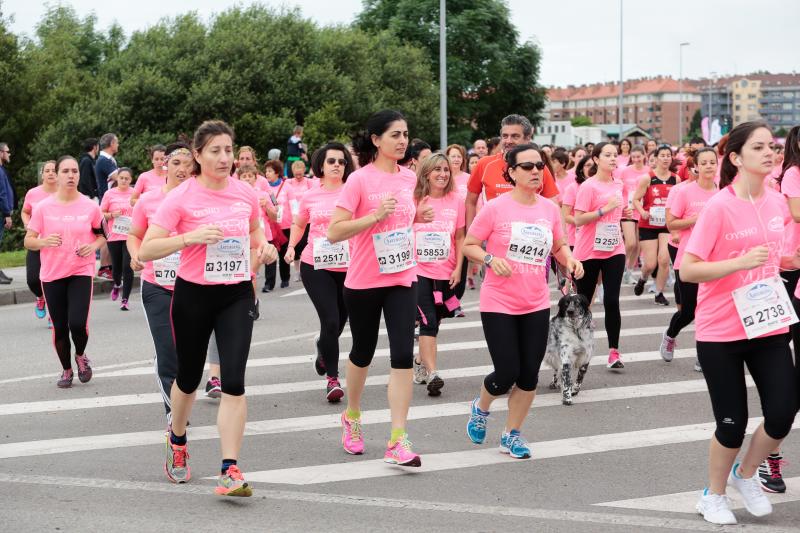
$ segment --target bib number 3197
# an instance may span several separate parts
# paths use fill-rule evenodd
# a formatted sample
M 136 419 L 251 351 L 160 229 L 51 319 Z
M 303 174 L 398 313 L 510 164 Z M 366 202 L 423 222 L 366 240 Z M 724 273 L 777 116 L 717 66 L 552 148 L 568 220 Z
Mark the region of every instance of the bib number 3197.
M 512 226 L 511 236 L 506 256 L 507 259 L 526 264 L 537 266 L 544 266 L 547 258 L 552 248 L 553 240 L 553 236 L 550 229 L 540 224 L 531 224 L 520 222 L 514 222 Z
M 748 339 L 755 338 L 789 326 L 799 321 L 784 285 L 778 276 L 773 276 L 749 284 L 733 291 L 732 296 L 738 313 Z
M 408 228 L 400 228 L 380 233 L 373 234 L 373 244 L 379 268 L 380 274 L 390 274 L 404 271 L 416 265 L 416 261 L 413 253 L 412 230 L 409 226 Z
M 204 280 L 212 282 L 221 282 L 242 281 L 250 278 L 250 261 L 249 236 L 243 236 L 227 237 L 215 244 L 206 245 L 206 255 L 204 269 Z

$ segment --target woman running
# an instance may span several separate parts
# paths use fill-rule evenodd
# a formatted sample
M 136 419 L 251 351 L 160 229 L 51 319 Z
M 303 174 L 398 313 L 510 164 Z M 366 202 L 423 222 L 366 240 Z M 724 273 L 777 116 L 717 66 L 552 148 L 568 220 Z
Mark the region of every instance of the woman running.
M 634 288 L 634 294 L 638 296 L 642 294 L 648 277 L 658 268 L 656 276 L 656 289 L 655 304 L 668 306 L 669 302 L 663 294 L 670 268 L 670 259 L 667 246 L 670 239 L 670 233 L 666 226 L 666 202 L 670 188 L 679 183 L 679 179 L 673 171 L 673 159 L 671 146 L 663 145 L 655 149 L 656 166 L 646 175 L 641 178 L 633 198 L 633 205 L 640 215 L 639 228 L 639 238 L 643 261 L 641 275 Z
M 147 322 L 153 341 L 155 349 L 154 365 L 159 389 L 163 400 L 168 427 L 171 421 L 171 407 L 170 394 L 177 372 L 178 361 L 175 346 L 170 316 L 172 293 L 180 262 L 180 251 L 155 261 L 142 262 L 138 259 L 141 243 L 159 207 L 169 193 L 192 175 L 194 163 L 188 144 L 176 143 L 165 148 L 166 181 L 162 187 L 143 193 L 133 208 L 131 228 L 126 243 L 132 266 L 135 271 L 141 271 L 141 296 Z M 187 479 L 188 470 L 181 470 L 176 467 L 170 472 L 176 481 Z
M 788 316 L 796 320 L 789 297 L 780 279 L 781 269 L 800 269 L 800 257 L 794 249 L 789 258 L 782 254 L 788 233 L 783 227 L 792 220 L 784 199 L 776 192 L 764 186 L 764 179 L 773 167 L 772 133 L 763 122 L 747 122 L 737 126 L 730 132 L 721 171 L 720 190 L 704 207 L 686 246 L 679 271 L 683 280 L 699 284 L 696 318 L 697 353 L 708 389 L 717 426 L 709 448 L 709 482 L 695 508 L 707 521 L 717 524 L 736 524 L 726 496 L 726 486 L 731 485 L 739 492 L 747 510 L 755 517 L 771 514 L 772 505 L 764 493 L 757 472 L 760 464 L 791 430 L 797 406 L 797 387 L 791 353 L 787 347 Z M 744 370 L 745 364 L 756 386 L 764 419 L 758 426 L 743 457 L 737 462 L 748 424 L 748 392 Z
M 580 185 L 586 180 L 586 173 L 592 168 L 594 164 L 590 156 L 584 156 L 574 168 L 574 181 L 567 186 L 563 194 L 561 210 L 566 226 L 567 243 L 571 251 L 575 250 L 576 230 L 574 214 L 574 208 L 578 190 Z
M 714 180 L 717 170 L 717 158 L 714 148 L 701 148 L 687 160 L 691 168 L 695 168 L 697 179 L 690 182 L 682 183 L 671 190 L 671 202 L 667 212 L 667 227 L 672 232 L 680 232 L 676 256 L 673 263 L 676 280 L 676 302 L 680 298 L 681 306 L 672 317 L 669 326 L 663 336 L 660 351 L 662 359 L 667 362 L 672 361 L 676 342 L 675 340 L 680 331 L 694 321 L 697 302 L 698 284 L 682 280 L 680 274 L 680 265 L 688 242 L 701 211 L 718 190 Z
M 78 192 L 79 168 L 77 160 L 70 156 L 63 156 L 56 162 L 58 189 L 53 195 L 39 202 L 33 210 L 24 241 L 25 249 L 40 252 L 41 265 L 40 276 L 44 295 L 53 325 L 53 342 L 63 370 L 57 384 L 60 389 L 72 387 L 73 377 L 71 355 L 70 334 L 75 347 L 75 357 L 80 383 L 86 383 L 92 378 L 92 370 L 85 349 L 88 342 L 88 321 L 95 268 L 95 254 L 106 242 L 102 227 L 103 216 L 97 204 Z
M 620 168 L 628 166 L 630 164 L 630 160 L 632 147 L 631 139 L 625 138 L 619 142 L 619 153 L 617 157 L 617 167 Z
M 149 154 L 153 168 L 139 175 L 136 181 L 131 198 L 131 205 L 135 205 L 141 195 L 152 190 L 156 190 L 162 188 L 166 180 L 165 161 L 166 147 L 160 144 L 150 147 Z
M 286 181 L 286 186 L 291 188 L 294 194 L 294 200 L 290 200 L 290 209 L 292 220 L 296 217 L 299 212 L 299 205 L 302 198 L 307 192 L 315 188 L 314 181 L 306 176 L 306 164 L 304 160 L 297 160 L 291 166 L 292 178 Z M 300 258 L 308 242 L 310 226 L 306 226 L 306 230 L 295 244 L 295 258 L 293 259 L 295 274 L 294 281 L 301 281 L 301 262 Z M 292 226 L 289 229 L 285 234 L 289 238 Z M 289 265 L 293 262 L 286 262 Z
M 528 443 L 520 433 L 535 396 L 539 370 L 546 350 L 549 326 L 550 302 L 546 279 L 547 259 L 550 254 L 576 278 L 580 279 L 583 274 L 582 264 L 574 259 L 565 242 L 558 206 L 538 194 L 542 184 L 542 172 L 545 167 L 541 152 L 533 144 L 522 144 L 508 151 L 504 157 L 508 167 L 504 174 L 505 179 L 514 186 L 513 190 L 487 203 L 473 221 L 464 244 L 464 252 L 471 260 L 485 264 L 488 270 L 480 293 L 480 309 L 485 337 L 495 371 L 485 377 L 478 397 L 473 400 L 467 427 L 467 435 L 474 444 L 485 442 L 487 421 L 493 400 L 511 390 L 508 400 L 509 411 L 500 440 L 500 451 L 516 458 L 529 458 L 531 454 Z M 481 248 L 486 240 L 486 249 Z
M 293 213 L 299 205 L 297 201 L 293 187 L 288 184 L 288 180 L 279 173 L 274 172 L 274 167 L 277 162 L 269 161 L 265 170 L 267 180 L 270 187 L 269 192 L 273 206 L 267 206 L 267 212 L 270 219 L 275 222 L 282 235 L 281 244 L 278 249 L 280 258 L 277 265 L 267 266 L 265 288 L 273 289 L 275 282 L 275 268 L 279 271 L 281 281 L 280 288 L 288 288 L 290 279 L 290 265 L 284 261 L 288 245 L 288 240 L 292 223 Z M 299 162 L 304 165 L 303 161 Z
M 121 311 L 129 311 L 128 300 L 133 286 L 133 271 L 131 267 L 131 261 L 126 244 L 127 238 L 131 225 L 132 204 L 131 199 L 134 192 L 131 186 L 132 172 L 128 167 L 122 167 L 117 174 L 117 187 L 108 190 L 104 195 L 100 207 L 107 224 L 108 232 L 108 248 L 112 263 L 113 286 L 110 297 L 113 302 L 117 300 L 122 289 Z
M 626 253 L 626 269 L 623 278 L 623 283 L 627 284 L 631 283 L 632 273 L 639 258 L 640 247 L 638 231 L 639 213 L 633 206 L 633 199 L 641 177 L 650 172 L 650 168 L 645 163 L 646 155 L 643 147 L 638 145 L 631 148 L 629 161 L 629 165 L 617 169 L 617 174 L 623 183 L 623 197 L 632 213 L 632 218 L 622 218 L 621 224 Z
M 351 261 L 345 278 L 344 299 L 349 316 L 353 341 L 347 368 L 347 407 L 341 418 L 343 430 L 342 443 L 346 453 L 361 454 L 364 450 L 361 417 L 361 400 L 369 368 L 378 340 L 381 312 L 383 312 L 388 335 L 391 367 L 388 385 L 388 400 L 391 413 L 391 435 L 383 460 L 392 464 L 417 467 L 421 465 L 421 457 L 414 453 L 406 432 L 407 417 L 412 396 L 413 380 L 412 370 L 416 308 L 417 277 L 412 235 L 414 222 L 431 222 L 435 211 L 425 201 L 415 206 L 413 196 L 416 180 L 414 173 L 398 165 L 408 147 L 408 129 L 405 117 L 398 111 L 384 110 L 374 114 L 368 119 L 365 132 L 353 138 L 353 146 L 358 154 L 362 168 L 350 175 L 341 193 L 328 230 L 327 238 L 332 243 L 352 239 Z
M 553 167 L 553 176 L 561 198 L 563 199 L 566 190 L 571 184 L 575 182 L 575 173 L 570 173 L 567 169 L 570 161 L 568 153 L 564 150 L 555 150 L 550 158 L 550 160 Z
M 278 250 L 282 249 L 284 243 L 288 243 L 288 238 L 284 235 L 281 224 L 285 209 L 276 194 L 283 190 L 283 184 L 284 180 L 281 174 L 283 170 L 283 164 L 278 160 L 268 160 L 264 167 L 264 174 L 267 184 L 266 191 L 269 201 L 262 206 L 267 216 L 265 224 L 269 226 L 272 237 L 270 241 Z M 269 293 L 275 288 L 277 264 L 273 263 L 265 266 L 265 283 L 262 289 L 262 293 Z M 280 213 L 281 218 L 277 217 Z
M 577 284 L 577 292 L 592 302 L 598 278 L 602 274 L 603 300 L 605 312 L 605 327 L 608 339 L 609 352 L 607 368 L 612 369 L 624 368 L 619 349 L 621 318 L 619 303 L 620 288 L 625 266 L 625 255 L 620 233 L 620 219 L 631 217 L 631 211 L 623 204 L 622 183 L 613 179 L 612 173 L 616 167 L 616 147 L 606 141 L 595 145 L 591 155 L 594 165 L 588 172 L 589 178 L 578 189 L 574 209 L 574 218 L 577 231 L 574 257 L 582 261 L 586 274 Z
M 244 394 L 244 379 L 253 326 L 252 314 L 255 308 L 250 263 L 250 250 L 256 250 L 258 261 L 264 263 L 274 261 L 277 255 L 274 247 L 266 242 L 259 223 L 259 207 L 257 197 L 252 187 L 230 176 L 233 153 L 233 130 L 222 121 L 205 121 L 195 133 L 193 143 L 196 178 L 186 181 L 171 192 L 162 202 L 151 221 L 139 250 L 139 261 L 154 261 L 181 252 L 171 307 L 171 317 L 178 363 L 177 374 L 171 390 L 172 416 L 171 430 L 166 438 L 165 470 L 169 479 L 176 482 L 187 481 L 190 477 L 187 448 L 186 425 L 202 375 L 211 334 L 216 333 L 222 373 L 222 396 L 218 414 L 218 427 L 221 441 L 222 463 L 215 494 L 231 496 L 249 496 L 253 493 L 237 465 L 246 419 L 246 400 Z
M 418 205 L 425 202 L 435 210 L 434 219 L 427 223 L 414 223 L 417 263 L 417 305 L 420 313 L 419 348 L 420 361 L 414 360 L 414 383 L 426 384 L 429 396 L 439 396 L 444 383 L 437 370 L 437 337 L 441 320 L 447 317 L 454 317 L 460 309 L 459 297 L 454 290 L 462 285 L 462 268 L 465 268 L 462 247 L 465 235 L 465 198 L 456 190 L 448 158 L 440 153 L 434 153 L 422 162 L 417 172 L 417 182 L 413 197 Z
M 450 175 L 453 180 L 454 191 L 460 196 L 463 203 L 466 199 L 467 191 L 467 186 L 470 176 L 467 170 L 467 165 L 466 150 L 462 145 L 456 144 L 452 144 L 447 147 L 446 153 L 450 166 Z M 455 289 L 456 297 L 460 300 L 462 299 L 466 289 L 468 275 L 471 268 L 469 261 L 464 256 L 461 266 L 461 277 L 458 284 Z M 464 318 L 465 314 L 460 306 L 455 311 L 455 316 Z
M 345 305 L 343 292 L 346 274 L 350 259 L 350 246 L 347 240 L 333 244 L 326 239 L 328 227 L 345 183 L 353 168 L 352 156 L 341 143 L 331 141 L 312 155 L 311 166 L 315 175 L 323 178 L 321 186 L 310 190 L 303 195 L 293 223 L 284 260 L 289 264 L 300 254 L 302 263 L 300 269 L 302 282 L 317 312 L 320 323 L 320 333 L 315 342 L 317 356 L 314 365 L 317 374 L 326 376 L 326 399 L 332 403 L 339 402 L 344 395 L 339 379 L 339 339 L 347 321 L 347 309 Z M 297 244 L 306 236 L 308 243 L 302 252 L 297 252 Z
M 23 203 L 23 207 L 20 214 L 23 225 L 27 230 L 31 218 L 33 207 L 41 201 L 53 195 L 58 190 L 58 180 L 56 172 L 56 161 L 46 161 L 43 165 L 41 171 L 41 184 L 31 189 L 26 193 Z M 39 250 L 28 250 L 26 254 L 26 279 L 29 288 L 36 298 L 35 311 L 37 317 L 42 320 L 46 315 L 46 305 L 40 277 L 41 263 Z

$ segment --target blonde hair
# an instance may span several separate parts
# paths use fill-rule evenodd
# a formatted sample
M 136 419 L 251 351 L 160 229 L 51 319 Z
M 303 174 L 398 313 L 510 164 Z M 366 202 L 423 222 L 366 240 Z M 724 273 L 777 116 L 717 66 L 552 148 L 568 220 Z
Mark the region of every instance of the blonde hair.
M 460 168 L 461 172 L 466 172 L 468 163 L 467 154 L 465 149 L 462 145 L 458 144 L 452 144 L 446 147 L 445 155 L 449 158 L 449 154 L 452 149 L 458 150 L 462 157 L 462 162 Z
M 294 169 L 294 168 L 302 166 L 305 172 L 306 166 L 306 165 L 304 161 L 302 160 L 297 160 L 292 163 L 291 168 Z
M 258 170 L 256 166 L 248 164 L 244 165 L 238 169 L 237 174 L 241 180 L 242 176 L 246 174 L 250 174 L 258 178 Z
M 241 156 L 242 152 L 250 152 L 255 163 L 257 165 L 258 161 L 256 152 L 253 147 L 247 146 L 242 146 L 239 150 L 237 157 L 237 159 Z
M 430 194 L 430 183 L 428 178 L 430 174 L 440 163 L 444 163 L 449 172 L 450 166 L 448 158 L 440 152 L 437 152 L 432 154 L 427 158 L 421 162 L 417 170 L 417 181 L 414 192 L 414 198 L 418 201 Z M 454 187 L 454 176 L 451 175 L 443 193 L 446 195 L 453 191 Z

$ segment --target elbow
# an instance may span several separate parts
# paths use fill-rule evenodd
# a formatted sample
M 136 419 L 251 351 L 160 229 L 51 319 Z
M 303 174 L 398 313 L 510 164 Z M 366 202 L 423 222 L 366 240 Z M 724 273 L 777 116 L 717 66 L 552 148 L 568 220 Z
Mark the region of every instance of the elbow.
M 685 264 L 681 264 L 680 275 L 681 280 L 690 283 L 700 283 L 701 281 L 699 278 L 697 270 L 694 265 L 689 265 Z
M 333 244 L 339 242 L 343 239 L 335 227 L 332 224 L 328 229 L 326 237 L 329 242 Z

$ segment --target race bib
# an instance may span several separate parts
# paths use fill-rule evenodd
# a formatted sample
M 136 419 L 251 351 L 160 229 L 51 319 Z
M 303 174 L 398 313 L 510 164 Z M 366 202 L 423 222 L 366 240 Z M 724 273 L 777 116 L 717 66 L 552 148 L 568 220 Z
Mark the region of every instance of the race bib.
M 449 232 L 417 232 L 415 237 L 417 261 L 422 262 L 438 262 L 445 261 L 449 258 L 451 241 Z
M 649 222 L 651 226 L 659 226 L 661 227 L 666 226 L 666 208 L 663 206 L 651 206 L 649 213 L 650 213 Z
M 612 223 L 598 222 L 596 225 L 593 249 L 597 251 L 609 252 L 614 250 L 620 243 L 620 231 L 618 223 Z
M 114 218 L 114 222 L 112 226 L 112 232 L 117 234 L 126 235 L 130 232 L 131 224 L 132 226 L 132 217 L 128 216 L 119 216 Z
M 313 252 L 314 266 L 315 270 L 335 268 L 348 268 L 350 257 L 349 248 L 349 240 L 341 241 L 337 243 L 331 243 L 324 237 L 314 238 L 313 245 Z
M 408 227 L 375 234 L 373 234 L 373 245 L 381 274 L 390 274 L 404 271 L 416 265 L 416 261 L 413 256 L 412 235 L 412 229 Z
M 292 216 L 294 216 L 298 215 L 299 211 L 299 202 L 295 199 L 291 200 L 290 201 L 290 208 Z
M 219 282 L 242 281 L 250 278 L 250 259 L 249 236 L 243 236 L 227 237 L 215 244 L 206 245 L 206 253 L 204 271 L 204 280 L 212 282 Z
M 153 261 L 154 275 L 155 282 L 161 286 L 170 287 L 174 286 L 177 275 L 178 267 L 180 263 L 181 252 L 178 251 L 164 258 Z
M 280 224 L 283 219 L 284 207 L 283 203 L 277 206 L 277 223 Z
M 748 339 L 755 338 L 789 326 L 799 321 L 784 285 L 778 276 L 773 276 L 749 284 L 733 291 L 732 296 L 738 313 Z
M 512 230 L 511 237 L 506 255 L 506 258 L 517 262 L 538 266 L 545 266 L 547 258 L 552 248 L 553 238 L 551 230 L 544 226 L 537 224 L 531 224 L 520 222 L 512 223 Z

